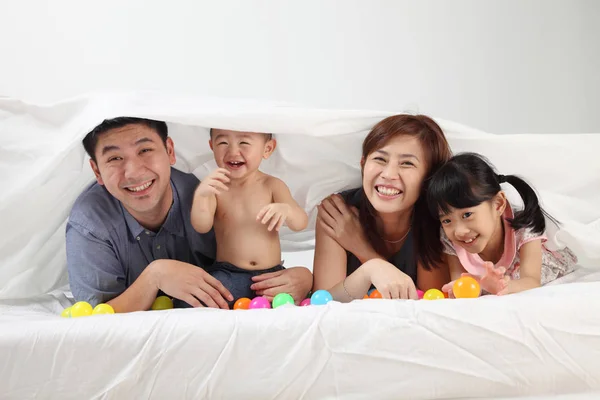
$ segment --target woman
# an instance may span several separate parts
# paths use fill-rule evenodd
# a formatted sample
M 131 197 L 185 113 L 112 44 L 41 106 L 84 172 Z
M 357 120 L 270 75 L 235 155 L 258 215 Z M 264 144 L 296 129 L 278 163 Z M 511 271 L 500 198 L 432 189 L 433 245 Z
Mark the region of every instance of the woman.
M 448 270 L 441 259 L 436 259 L 431 254 L 442 254 L 438 228 L 434 228 L 438 223 L 428 212 L 424 195 L 425 183 L 452 155 L 442 130 L 431 118 L 421 115 L 396 115 L 385 119 L 378 123 L 364 140 L 361 159 L 362 187 L 331 196 L 319 204 L 314 265 L 314 290 L 325 289 L 330 291 L 335 300 L 344 302 L 362 298 L 373 284 L 384 298 L 417 299 L 416 284 L 420 289 L 439 288 L 449 280 Z M 428 232 L 438 232 L 438 237 L 427 236 Z

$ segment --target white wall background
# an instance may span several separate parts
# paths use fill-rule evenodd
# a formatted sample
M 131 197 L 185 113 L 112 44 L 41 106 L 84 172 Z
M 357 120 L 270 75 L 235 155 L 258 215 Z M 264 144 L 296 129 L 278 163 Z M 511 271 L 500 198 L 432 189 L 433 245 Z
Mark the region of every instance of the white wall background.
M 600 132 L 600 0 L 555 0 L 355 1 L 144 1 L 69 1 L 3 1 L 0 5 L 0 94 L 37 102 L 50 102 L 91 90 L 111 88 L 176 90 L 218 96 L 275 99 L 313 106 L 336 108 L 365 108 L 420 112 L 461 122 L 496 133 L 557 132 Z

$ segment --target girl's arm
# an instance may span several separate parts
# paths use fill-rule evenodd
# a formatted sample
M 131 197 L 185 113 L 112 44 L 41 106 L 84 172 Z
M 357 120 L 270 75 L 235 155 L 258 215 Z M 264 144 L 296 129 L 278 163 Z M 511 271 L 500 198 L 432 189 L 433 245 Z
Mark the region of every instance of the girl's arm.
M 459 279 L 463 273 L 468 273 L 463 267 L 458 257 L 454 255 L 444 254 L 449 272 L 450 277 L 450 281 L 453 281 Z
M 542 241 L 541 240 L 533 240 L 522 245 L 519 251 L 520 259 L 520 278 L 517 280 L 510 280 L 506 288 L 497 294 L 501 295 L 515 293 L 542 286 L 541 285 L 542 251 Z
M 449 297 L 453 298 L 452 288 L 455 281 L 460 278 L 463 274 L 467 272 L 462 265 L 458 257 L 454 255 L 446 254 L 445 252 L 444 256 L 448 270 L 449 274 L 449 283 L 444 284 L 441 289 L 443 292 L 448 293 Z
M 452 272 L 451 267 L 456 268 L 453 261 L 451 265 L 449 258 L 454 258 L 460 269 L 464 272 L 457 257 L 444 254 L 447 261 L 436 268 L 428 271 L 420 264 L 417 265 L 417 286 L 421 291 L 426 291 L 432 288 L 439 289 L 451 280 Z M 458 277 L 460 277 L 460 273 L 458 273 Z

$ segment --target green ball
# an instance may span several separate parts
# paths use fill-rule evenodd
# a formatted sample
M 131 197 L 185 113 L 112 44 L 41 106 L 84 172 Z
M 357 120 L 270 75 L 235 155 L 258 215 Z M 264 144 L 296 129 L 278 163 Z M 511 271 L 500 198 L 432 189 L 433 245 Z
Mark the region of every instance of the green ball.
M 272 303 L 272 307 L 275 308 L 286 304 L 290 304 L 295 305 L 293 297 L 289 294 L 285 293 L 280 293 L 275 296 Z

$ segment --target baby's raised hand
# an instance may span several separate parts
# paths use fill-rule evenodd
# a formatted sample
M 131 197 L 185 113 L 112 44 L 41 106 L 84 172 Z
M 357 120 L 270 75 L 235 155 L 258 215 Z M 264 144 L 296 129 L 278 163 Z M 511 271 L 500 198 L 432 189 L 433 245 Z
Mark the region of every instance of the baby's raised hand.
M 485 262 L 484 264 L 486 272 L 482 277 L 478 279 L 480 284 L 481 288 L 491 294 L 499 294 L 501 295 L 508 285 L 510 278 L 505 276 L 506 268 L 502 267 L 495 268 L 492 262 Z
M 229 179 L 230 172 L 226 169 L 222 168 L 218 168 L 209 174 L 200 184 L 196 190 L 196 193 L 200 196 L 204 197 L 208 197 L 211 195 L 218 195 L 224 191 L 228 191 L 229 189 L 226 184 L 230 182 L 230 177 Z
M 271 203 L 261 209 L 256 218 L 256 220 L 263 224 L 267 224 L 270 220 L 267 230 L 271 232 L 274 228 L 277 232 L 281 229 L 291 210 L 291 206 L 289 204 L 281 203 Z

